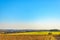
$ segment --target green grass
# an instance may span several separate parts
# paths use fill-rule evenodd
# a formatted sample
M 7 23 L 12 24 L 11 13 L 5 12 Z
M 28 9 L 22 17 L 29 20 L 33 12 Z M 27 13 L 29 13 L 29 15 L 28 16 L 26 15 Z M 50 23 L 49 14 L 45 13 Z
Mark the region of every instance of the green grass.
M 53 36 L 54 35 L 60 35 L 60 32 L 59 31 L 57 32 L 58 31 L 54 32 L 56 31 L 51 32 L 46 31 L 43 31 L 39 32 L 29 32 L 17 33 L 9 33 L 5 35 L 49 35 L 50 32 Z

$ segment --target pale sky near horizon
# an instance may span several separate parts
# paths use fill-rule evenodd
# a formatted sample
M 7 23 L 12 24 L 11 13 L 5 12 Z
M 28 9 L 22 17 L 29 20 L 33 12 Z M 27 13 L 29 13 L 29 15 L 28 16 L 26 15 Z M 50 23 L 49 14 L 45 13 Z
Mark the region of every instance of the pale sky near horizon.
M 30 29 L 28 28 L 35 29 L 54 29 L 52 28 L 57 29 L 55 28 L 60 29 L 60 0 L 0 0 L 0 29 L 5 29 L 3 28 L 8 29 L 8 28 L 13 29 Z

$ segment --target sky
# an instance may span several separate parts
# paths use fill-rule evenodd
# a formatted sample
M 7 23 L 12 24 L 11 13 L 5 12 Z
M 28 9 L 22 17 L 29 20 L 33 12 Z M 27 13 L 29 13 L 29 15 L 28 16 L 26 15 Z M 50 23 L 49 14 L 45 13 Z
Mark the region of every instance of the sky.
M 0 27 L 2 29 L 4 28 L 6 29 L 7 28 L 8 29 L 8 28 L 11 28 L 11 29 L 20 29 L 21 27 L 22 29 L 26 29 L 26 28 L 29 29 L 29 28 L 34 29 L 35 28 L 35 29 L 38 29 L 39 28 L 39 29 L 52 29 L 55 28 L 56 29 L 56 28 L 59 28 L 60 29 L 60 25 L 59 24 L 60 24 L 60 0 L 0 0 Z M 39 27 L 37 28 L 37 27 Z M 24 25 L 24 26 L 23 25 Z

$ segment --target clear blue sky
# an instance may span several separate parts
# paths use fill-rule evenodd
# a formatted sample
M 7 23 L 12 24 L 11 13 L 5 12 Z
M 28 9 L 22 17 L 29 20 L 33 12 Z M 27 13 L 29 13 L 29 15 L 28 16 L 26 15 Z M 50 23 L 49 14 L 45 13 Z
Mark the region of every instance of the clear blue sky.
M 44 20 L 48 18 L 53 19 L 51 18 L 56 18 L 60 20 L 60 0 L 0 0 L 0 22 L 13 22 L 26 21 L 24 22 L 30 21 L 39 20 L 41 20 L 39 21 Z

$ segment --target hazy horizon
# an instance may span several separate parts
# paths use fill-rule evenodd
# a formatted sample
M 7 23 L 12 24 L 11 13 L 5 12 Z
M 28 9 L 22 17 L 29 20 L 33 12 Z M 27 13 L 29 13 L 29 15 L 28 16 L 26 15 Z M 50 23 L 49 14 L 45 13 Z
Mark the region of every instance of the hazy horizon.
M 0 0 L 0 29 L 60 29 L 60 0 Z

